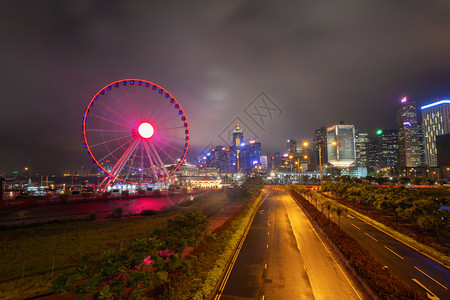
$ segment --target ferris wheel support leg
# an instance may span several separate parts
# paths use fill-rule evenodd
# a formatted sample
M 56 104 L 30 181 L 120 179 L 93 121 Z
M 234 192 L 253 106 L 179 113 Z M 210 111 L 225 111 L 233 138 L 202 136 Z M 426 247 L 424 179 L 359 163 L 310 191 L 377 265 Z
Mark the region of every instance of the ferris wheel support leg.
M 158 180 L 158 176 L 155 168 L 155 164 L 152 158 L 152 156 L 150 152 L 150 150 L 147 143 L 144 142 L 143 144 L 148 158 L 149 158 L 150 164 L 151 167 L 156 180 Z
M 158 160 L 161 168 L 162 169 L 164 170 L 164 173 L 166 177 L 166 179 L 169 179 L 169 173 L 166 168 L 163 162 L 158 154 L 158 153 L 155 148 L 153 144 L 154 143 L 150 143 L 151 149 L 152 147 L 153 152 Z
M 129 158 L 135 150 L 137 147 L 139 143 L 139 141 L 137 138 L 136 140 L 132 142 L 132 143 L 129 147 L 123 154 L 122 156 L 116 164 L 113 169 L 111 173 L 113 176 L 112 181 L 111 183 L 115 181 L 125 165 Z
M 107 179 L 105 186 L 102 189 L 102 191 L 105 191 L 110 184 L 114 182 L 125 165 L 129 158 L 137 147 L 139 143 L 139 139 L 135 139 L 130 145 L 117 162 L 113 167 L 111 170 L 110 174 L 111 176 L 106 177 Z M 100 188 L 101 184 L 99 187 Z
M 106 188 L 101 188 L 104 183 L 108 181 L 107 180 L 110 178 L 107 176 L 105 176 L 101 183 L 97 186 L 97 191 L 105 192 L 107 186 L 104 187 Z

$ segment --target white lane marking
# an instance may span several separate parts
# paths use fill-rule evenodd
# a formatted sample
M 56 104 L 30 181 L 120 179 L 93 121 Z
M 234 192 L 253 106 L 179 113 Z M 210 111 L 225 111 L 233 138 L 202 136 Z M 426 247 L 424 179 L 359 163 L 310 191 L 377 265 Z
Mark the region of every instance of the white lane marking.
M 388 247 L 386 246 L 384 246 L 386 249 L 390 251 L 397 256 L 403 260 L 404 260 L 404 258 Z
M 313 231 L 319 239 L 326 250 L 331 257 L 334 261 L 339 269 L 342 273 L 360 300 L 363 300 L 357 291 L 353 284 L 347 276 L 343 270 L 340 265 L 327 247 L 324 242 L 315 229 L 312 225 L 310 221 L 307 218 L 307 222 Z M 306 266 L 305 269 L 306 271 Z
M 269 244 L 267 244 L 267 248 L 269 248 Z
M 265 298 L 264 294 L 263 296 L 262 294 L 262 300 L 266 299 Z
M 358 229 L 359 230 L 361 229 L 352 223 L 351 224 L 351 225 Z
M 430 299 L 434 299 L 438 300 L 441 298 L 439 298 L 432 292 L 416 279 L 414 278 L 412 278 L 412 282 L 413 281 L 427 291 L 427 297 Z
M 267 264 L 265 264 L 265 269 L 267 269 Z
M 233 256 L 227 271 L 226 272 L 222 282 L 214 299 L 219 300 L 221 297 L 224 288 L 233 269 L 236 261 L 244 243 L 246 239 L 248 233 L 253 222 L 253 218 L 251 221 L 244 232 L 240 242 L 237 247 L 234 256 Z M 260 202 L 260 204 L 257 209 L 262 205 L 269 195 L 266 195 L 264 199 Z
M 350 219 L 355 219 L 352 215 L 348 214 L 348 217 L 352 218 Z
M 420 269 L 416 266 L 413 267 L 431 279 L 441 286 L 445 289 L 449 289 L 448 288 L 429 275 L 422 270 Z
M 263 209 L 258 212 L 261 214 L 265 211 Z
M 269 232 L 267 232 L 267 235 L 269 235 Z
M 367 233 L 364 233 L 375 241 L 377 242 L 379 241 Z

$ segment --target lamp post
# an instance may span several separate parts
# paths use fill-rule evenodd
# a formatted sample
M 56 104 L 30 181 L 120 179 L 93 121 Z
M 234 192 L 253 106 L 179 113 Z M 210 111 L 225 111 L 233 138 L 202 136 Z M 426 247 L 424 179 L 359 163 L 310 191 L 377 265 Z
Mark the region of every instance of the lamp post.
M 27 171 L 28 171 L 28 188 L 31 184 L 31 169 L 27 167 L 25 167 L 24 170 Z

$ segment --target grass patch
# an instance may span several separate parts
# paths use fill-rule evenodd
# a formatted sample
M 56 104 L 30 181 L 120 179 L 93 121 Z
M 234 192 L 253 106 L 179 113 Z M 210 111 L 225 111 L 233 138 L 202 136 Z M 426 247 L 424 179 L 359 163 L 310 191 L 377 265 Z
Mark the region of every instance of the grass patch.
M 0 230 L 0 281 L 0 298 L 5 299 L 29 297 L 47 291 L 50 286 L 52 267 L 55 271 L 54 278 L 62 271 L 74 266 L 82 255 L 87 255 L 100 257 L 106 249 L 118 249 L 122 247 L 130 247 L 132 240 L 147 234 L 156 228 L 165 226 L 167 220 L 187 210 L 196 209 L 206 215 L 210 215 L 230 203 L 225 191 L 214 191 L 203 195 L 196 201 L 187 207 L 171 209 L 152 216 L 143 217 L 119 218 L 97 221 L 48 224 L 37 226 Z M 21 273 L 25 270 L 23 279 Z

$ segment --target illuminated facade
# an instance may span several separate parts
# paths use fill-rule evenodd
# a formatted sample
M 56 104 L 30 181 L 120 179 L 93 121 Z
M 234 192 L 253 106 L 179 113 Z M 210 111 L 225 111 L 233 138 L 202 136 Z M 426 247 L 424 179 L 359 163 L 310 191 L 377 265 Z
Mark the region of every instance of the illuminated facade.
M 395 172 L 399 165 L 399 152 L 398 131 L 394 129 L 389 130 L 377 130 L 378 148 L 378 166 L 381 168 L 390 168 L 390 172 Z
M 355 164 L 356 157 L 355 146 L 355 131 L 353 125 L 335 125 L 327 128 L 327 146 L 328 162 L 334 166 L 338 168 L 347 168 L 350 166 Z
M 369 139 L 368 133 L 361 132 L 355 135 L 355 143 L 356 161 L 356 165 L 359 167 L 367 167 L 368 163 L 368 144 L 370 140 Z
M 312 163 L 314 163 L 317 167 L 318 169 L 319 163 L 319 145 L 321 149 L 322 162 L 326 162 L 328 161 L 327 148 L 327 130 L 324 126 L 320 128 L 315 130 L 315 132 L 313 142 L 314 145 L 313 152 L 314 150 Z
M 400 167 L 407 168 L 417 167 L 421 165 L 420 150 L 418 128 L 416 102 L 408 100 L 405 96 L 401 101 L 401 105 L 397 107 L 397 123 L 399 146 L 399 159 Z
M 425 149 L 426 164 L 431 167 L 437 167 L 438 165 L 437 157 L 436 138 L 438 136 L 446 134 L 450 134 L 450 100 L 442 100 L 431 104 L 427 105 L 421 107 L 423 122 Z

